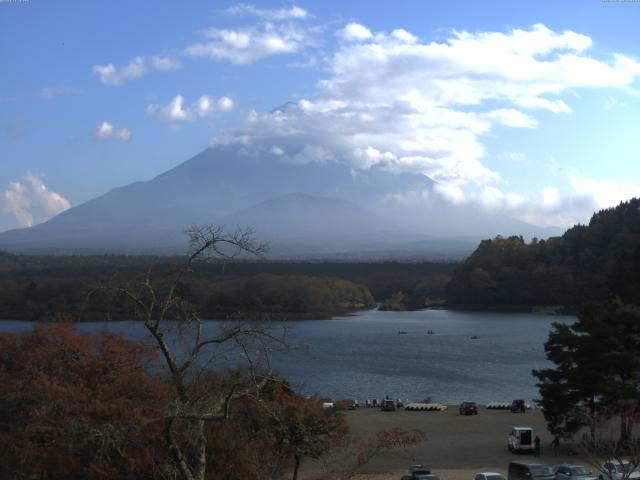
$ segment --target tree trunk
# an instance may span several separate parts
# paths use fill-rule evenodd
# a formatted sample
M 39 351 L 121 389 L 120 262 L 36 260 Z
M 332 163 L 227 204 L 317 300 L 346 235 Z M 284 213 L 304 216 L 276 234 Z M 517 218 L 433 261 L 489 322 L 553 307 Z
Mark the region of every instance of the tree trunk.
M 631 438 L 631 424 L 629 415 L 625 412 L 620 415 L 620 443 L 623 447 L 627 447 Z
M 596 412 L 595 397 L 592 395 L 590 398 L 590 409 L 591 419 L 589 427 L 590 431 L 591 442 L 594 447 L 596 443 Z
M 298 455 L 294 455 L 295 464 L 294 465 L 293 475 L 292 480 L 298 480 L 298 474 L 301 461 L 301 457 Z

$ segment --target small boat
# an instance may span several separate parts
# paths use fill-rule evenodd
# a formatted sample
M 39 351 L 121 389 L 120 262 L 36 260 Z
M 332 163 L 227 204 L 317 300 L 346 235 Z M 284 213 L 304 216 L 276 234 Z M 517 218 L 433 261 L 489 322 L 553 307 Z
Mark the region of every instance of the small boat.
M 475 340 L 480 338 L 479 336 L 473 335 L 475 336 L 471 336 L 470 339 Z
M 434 331 L 430 329 L 427 331 L 427 334 L 431 335 L 434 334 Z
M 407 332 L 405 331 L 398 331 L 398 334 L 407 334 Z

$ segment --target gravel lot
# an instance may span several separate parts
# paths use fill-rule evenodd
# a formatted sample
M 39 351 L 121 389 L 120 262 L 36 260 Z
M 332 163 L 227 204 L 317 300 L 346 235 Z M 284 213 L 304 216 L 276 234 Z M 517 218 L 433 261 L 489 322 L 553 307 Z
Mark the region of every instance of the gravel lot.
M 383 453 L 362 469 L 362 475 L 358 475 L 359 479 L 381 480 L 394 479 L 399 480 L 402 475 L 407 473 L 408 466 L 413 463 L 428 465 L 443 480 L 473 480 L 474 473 L 482 471 L 493 471 L 505 474 L 510 461 L 516 458 L 530 458 L 530 455 L 510 453 L 507 448 L 507 435 L 513 426 L 532 427 L 542 440 L 542 453 L 541 460 L 552 466 L 556 464 L 566 462 L 587 464 L 578 458 L 560 450 L 559 455 L 555 457 L 551 444 L 553 437 L 546 431 L 544 419 L 541 410 L 530 410 L 523 414 L 514 414 L 508 411 L 486 410 L 482 408 L 477 416 L 460 416 L 456 405 L 443 412 L 384 412 L 371 408 L 347 412 L 352 435 L 363 439 L 372 438 L 377 432 L 397 427 L 423 429 L 427 434 L 427 440 L 420 447 Z

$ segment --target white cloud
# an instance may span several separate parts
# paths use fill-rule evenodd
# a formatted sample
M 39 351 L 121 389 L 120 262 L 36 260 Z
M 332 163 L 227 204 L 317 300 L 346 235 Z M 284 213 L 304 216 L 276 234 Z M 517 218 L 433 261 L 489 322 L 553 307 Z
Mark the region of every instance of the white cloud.
M 309 18 L 309 13 L 304 9 L 298 6 L 291 6 L 290 8 L 272 9 L 261 9 L 249 4 L 239 4 L 228 8 L 225 12 L 230 15 L 246 16 L 247 15 L 255 16 L 267 20 L 279 21 L 286 20 L 296 20 Z
M 504 154 L 504 158 L 510 161 L 518 162 L 523 161 L 526 157 L 525 153 L 519 152 L 507 152 Z
M 553 208 L 558 206 L 560 202 L 560 195 L 558 191 L 555 187 L 548 186 L 543 188 L 541 192 L 542 196 L 542 206 L 548 209 Z
M 125 66 L 117 69 L 113 64 L 101 65 L 95 65 L 93 68 L 93 72 L 99 75 L 101 82 L 106 85 L 113 86 L 119 86 L 125 81 L 139 78 L 145 75 L 148 71 L 145 61 L 143 57 L 138 56 L 133 59 Z
M 46 99 L 51 99 L 59 96 L 79 93 L 79 89 L 75 87 L 55 87 L 51 86 L 49 87 L 45 87 L 40 90 L 40 96 Z
M 173 58 L 165 56 L 152 56 L 151 59 L 151 63 L 154 69 L 162 71 L 174 70 L 182 68 L 182 64 L 177 60 Z
M 154 56 L 147 58 L 141 56 L 137 56 L 131 60 L 128 64 L 120 68 L 110 63 L 106 65 L 97 65 L 93 66 L 93 73 L 99 75 L 101 83 L 111 86 L 120 86 L 125 82 L 131 80 L 138 79 L 149 73 L 149 63 L 152 69 L 160 71 L 168 71 L 182 68 L 182 64 L 177 59 L 166 56 Z
M 486 117 L 492 120 L 496 123 L 504 126 L 516 128 L 535 128 L 538 124 L 537 120 L 529 115 L 515 109 L 510 108 L 508 109 L 503 109 L 493 110 L 486 113 Z
M 349 23 L 343 28 L 337 32 L 337 35 L 346 41 L 359 42 L 367 40 L 373 37 L 372 32 L 366 27 L 358 23 Z
M 487 153 L 483 138 L 494 133 L 497 127 L 516 128 L 536 128 L 539 120 L 535 116 L 540 109 L 556 114 L 571 114 L 570 100 L 582 88 L 616 88 L 628 91 L 640 75 L 640 64 L 622 54 L 599 60 L 589 55 L 591 38 L 569 31 L 555 32 L 540 24 L 524 29 L 512 29 L 505 32 L 453 32 L 443 41 L 426 43 L 408 31 L 373 32 L 363 25 L 352 23 L 336 32 L 342 39 L 335 52 L 326 58 L 327 77 L 319 82 L 315 94 L 266 113 L 250 112 L 241 126 L 214 139 L 213 144 L 239 144 L 248 155 L 270 155 L 276 162 L 345 162 L 356 172 L 377 166 L 395 172 L 423 173 L 438 182 L 434 191 L 454 204 L 472 203 L 543 225 L 566 225 L 600 202 L 594 197 L 586 197 L 575 190 L 564 196 L 551 186 L 531 195 L 505 191 L 497 187 L 502 175 L 483 163 Z M 250 49 L 254 37 L 236 30 L 225 33 L 235 50 Z M 524 155 L 512 151 L 504 156 L 518 162 Z M 552 157 L 548 164 L 558 175 L 562 172 Z
M 612 207 L 631 198 L 640 196 L 640 186 L 626 180 L 612 181 L 595 180 L 587 177 L 578 172 L 573 172 L 568 177 L 571 189 L 563 194 L 555 186 L 547 186 L 532 194 L 524 195 L 512 192 L 505 192 L 495 186 L 485 185 L 479 191 L 470 193 L 456 187 L 437 185 L 435 190 L 441 197 L 457 205 L 478 205 L 489 212 L 506 214 L 525 222 L 544 227 L 558 227 L 567 228 L 579 223 L 587 223 L 594 212 L 604 208 Z
M 131 136 L 130 132 L 126 127 L 118 128 L 114 127 L 110 122 L 104 121 L 100 125 L 95 131 L 93 136 L 94 140 L 98 142 L 112 139 L 115 140 L 126 141 L 130 140 Z
M 481 138 L 499 126 L 514 128 L 536 128 L 538 121 L 528 110 L 544 109 L 554 113 L 570 113 L 570 108 L 559 95 L 584 87 L 628 87 L 636 78 L 637 63 L 624 56 L 613 56 L 611 61 L 596 60 L 586 55 L 592 39 L 571 31 L 555 32 L 540 24 L 527 29 L 513 29 L 506 32 L 452 32 L 446 41 L 425 43 L 406 30 L 395 30 L 390 33 L 373 33 L 363 25 L 351 23 L 336 33 L 346 40 L 327 61 L 328 77 L 320 82 L 315 96 L 292 103 L 269 113 L 252 113 L 243 126 L 216 139 L 214 143 L 241 142 L 247 152 L 268 153 L 274 144 L 283 148 L 278 161 L 343 161 L 360 170 L 381 164 L 392 170 L 423 173 L 440 183 L 448 198 L 459 202 L 466 186 L 486 186 L 501 179 L 500 174 L 484 165 L 485 149 Z M 225 45 L 233 45 L 233 53 L 251 48 L 253 35 L 235 31 L 214 31 L 216 39 L 226 38 Z M 486 190 L 483 197 L 487 205 L 496 204 L 497 191 Z M 504 199 L 513 206 L 520 200 L 506 193 Z M 309 155 L 317 146 L 322 146 L 322 154 Z M 256 57 L 234 59 L 239 63 Z M 573 73 L 573 68 L 580 68 L 580 76 Z
M 203 57 L 215 60 L 226 60 L 236 65 L 242 65 L 249 64 L 266 57 L 276 55 L 290 54 L 300 52 L 306 47 L 315 44 L 313 39 L 308 30 L 292 24 L 280 24 L 264 23 L 253 27 L 243 27 L 232 29 L 223 29 L 211 28 L 205 32 L 206 41 L 190 45 L 185 50 L 186 54 L 193 57 Z
M 12 215 L 20 227 L 28 227 L 33 225 L 35 221 L 39 222 L 44 221 L 70 208 L 70 203 L 66 199 L 56 192 L 48 190 L 41 178 L 28 172 L 23 179 L 24 181 L 11 182 L 1 195 L 0 200 L 0 209 L 3 213 Z
M 153 117 L 169 121 L 176 122 L 193 121 L 211 116 L 216 113 L 231 111 L 235 106 L 233 100 L 228 97 L 221 97 L 216 99 L 207 95 L 203 95 L 189 106 L 185 107 L 185 100 L 183 96 L 178 94 L 164 107 L 153 104 L 148 106 L 146 110 L 147 115 Z
M 608 180 L 597 180 L 589 178 L 578 172 L 569 173 L 569 181 L 575 195 L 592 199 L 593 203 L 599 208 L 603 208 L 610 207 L 635 196 L 640 196 L 640 186 L 627 180 L 612 181 Z

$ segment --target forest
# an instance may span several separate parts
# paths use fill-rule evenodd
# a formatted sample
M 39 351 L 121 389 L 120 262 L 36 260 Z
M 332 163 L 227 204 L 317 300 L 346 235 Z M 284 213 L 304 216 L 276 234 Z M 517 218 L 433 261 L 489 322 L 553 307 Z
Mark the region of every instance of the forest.
M 553 237 L 546 240 L 532 239 L 529 243 L 519 236 L 503 237 L 483 241 L 472 255 L 456 269 L 447 287 L 446 297 L 449 305 L 471 307 L 518 307 L 557 306 L 566 311 L 576 311 L 582 304 L 604 301 L 614 293 L 629 302 L 638 300 L 640 279 L 640 199 L 632 199 L 613 208 L 602 210 L 593 215 L 588 225 L 578 225 L 568 230 L 560 237 Z
M 189 278 L 180 283 L 181 294 L 206 318 L 318 319 L 372 307 L 400 295 L 403 301 L 394 305 L 394 309 L 408 309 L 421 308 L 435 299 L 442 299 L 455 264 L 431 262 L 416 263 L 374 262 L 349 263 L 345 262 L 279 262 L 242 260 L 230 263 L 200 262 L 195 265 Z M 81 318 L 85 320 L 104 319 L 125 319 L 129 317 L 129 305 L 116 298 L 99 298 L 89 303 L 85 302 L 88 292 L 97 286 L 136 282 L 149 273 L 157 282 L 170 276 L 184 258 L 179 257 L 126 256 L 122 255 L 80 256 L 39 256 L 17 255 L 0 252 L 0 318 L 22 320 L 64 320 Z

